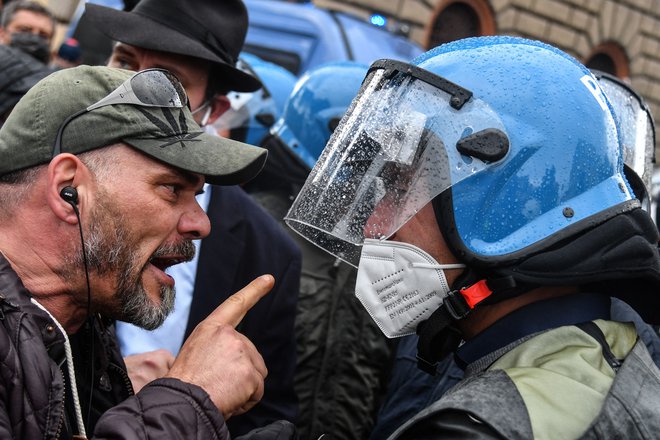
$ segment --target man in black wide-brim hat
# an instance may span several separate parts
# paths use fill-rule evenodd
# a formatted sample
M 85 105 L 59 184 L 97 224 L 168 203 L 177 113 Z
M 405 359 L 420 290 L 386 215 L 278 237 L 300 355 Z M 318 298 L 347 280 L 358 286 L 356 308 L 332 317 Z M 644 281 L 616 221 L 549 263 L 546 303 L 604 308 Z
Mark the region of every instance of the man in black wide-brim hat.
M 177 303 L 173 314 L 156 332 L 147 332 L 124 323 L 118 323 L 117 332 L 135 388 L 166 373 L 182 343 L 201 320 L 225 299 L 259 275 L 269 273 L 275 277 L 276 283 L 272 291 L 247 314 L 239 328 L 254 344 L 263 357 L 269 372 L 262 401 L 248 413 L 233 417 L 227 422 L 232 435 L 239 435 L 270 422 L 281 419 L 294 421 L 297 414 L 297 403 L 293 389 L 295 361 L 295 342 L 293 329 L 300 277 L 300 252 L 279 225 L 266 214 L 238 187 L 207 187 L 200 202 L 211 220 L 211 234 L 201 242 L 198 260 L 182 265 L 180 270 L 171 272 L 177 283 Z M 92 4 L 86 4 L 85 19 L 116 42 L 108 65 L 134 70 L 156 67 L 166 68 L 178 76 L 186 90 L 195 119 L 202 126 L 212 123 L 229 107 L 225 94 L 230 91 L 251 92 L 262 86 L 257 79 L 235 67 L 247 30 L 247 12 L 241 0 L 143 0 L 131 11 L 120 11 Z

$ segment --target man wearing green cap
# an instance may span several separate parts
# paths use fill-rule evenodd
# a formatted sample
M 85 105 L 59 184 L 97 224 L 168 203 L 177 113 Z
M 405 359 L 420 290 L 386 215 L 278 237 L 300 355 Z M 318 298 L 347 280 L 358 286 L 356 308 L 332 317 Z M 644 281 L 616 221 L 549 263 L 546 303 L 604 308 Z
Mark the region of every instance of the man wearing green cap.
M 158 326 L 172 308 L 174 280 L 164 272 L 167 267 L 193 258 L 193 241 L 209 234 L 209 220 L 194 199 L 205 181 L 220 184 L 237 184 L 252 178 L 265 163 L 265 150 L 204 134 L 193 121 L 182 86 L 169 72 L 157 69 L 137 73 L 102 67 L 82 67 L 59 71 L 36 84 L 17 105 L 0 131 L 0 278 L 0 357 L 3 366 L 0 381 L 0 437 L 18 439 L 87 437 L 120 438 L 229 438 L 225 420 L 252 407 L 261 398 L 266 367 L 252 343 L 235 330 L 246 311 L 274 285 L 272 276 L 261 276 L 211 313 L 193 332 L 165 378 L 150 383 L 134 396 L 115 340 L 107 324 L 117 318 L 149 328 Z
M 227 425 L 235 437 L 277 419 L 297 420 L 298 404 L 293 385 L 296 362 L 294 323 L 300 283 L 301 259 L 300 250 L 282 227 L 259 207 L 240 187 L 223 187 L 211 186 L 197 199 L 208 214 L 212 227 L 210 235 L 199 243 L 198 259 L 173 267 L 169 272 L 177 282 L 176 309 L 159 329 L 150 332 L 120 321 L 115 328 L 135 388 L 165 373 L 183 343 L 201 320 L 230 295 L 261 273 L 271 273 L 277 282 L 269 295 L 252 309 L 242 322 L 240 331 L 252 341 L 262 355 L 269 371 L 262 402 L 248 413 L 231 419 Z M 108 65 L 136 71 L 156 67 L 164 67 L 176 74 L 186 89 L 196 121 L 202 126 L 217 119 L 229 106 L 227 91 L 252 92 L 262 86 L 255 77 L 235 67 L 247 30 L 247 11 L 241 0 L 141 0 L 132 11 L 126 12 L 88 3 L 82 18 L 116 42 Z

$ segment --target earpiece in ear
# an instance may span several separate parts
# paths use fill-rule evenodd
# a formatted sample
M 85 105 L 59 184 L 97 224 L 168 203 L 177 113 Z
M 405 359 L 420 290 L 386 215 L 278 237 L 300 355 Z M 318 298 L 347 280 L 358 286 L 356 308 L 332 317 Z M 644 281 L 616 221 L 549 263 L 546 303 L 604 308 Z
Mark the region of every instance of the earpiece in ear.
M 62 189 L 60 193 L 60 197 L 67 202 L 75 206 L 78 202 L 78 195 L 77 191 L 74 187 L 68 186 L 67 186 Z

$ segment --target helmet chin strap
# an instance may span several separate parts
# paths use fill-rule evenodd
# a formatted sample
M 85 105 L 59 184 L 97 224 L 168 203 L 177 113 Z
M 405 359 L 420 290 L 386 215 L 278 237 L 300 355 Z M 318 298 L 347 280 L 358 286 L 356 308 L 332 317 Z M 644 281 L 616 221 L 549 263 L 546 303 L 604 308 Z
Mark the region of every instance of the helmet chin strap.
M 417 327 L 418 341 L 417 364 L 418 368 L 427 373 L 432 375 L 436 374 L 438 362 L 457 349 L 462 340 L 462 334 L 455 325 L 458 321 L 467 317 L 475 307 L 491 296 L 495 290 L 503 290 L 515 287 L 515 280 L 511 277 L 487 280 L 483 279 L 467 287 L 449 292 L 442 305 L 426 320 Z

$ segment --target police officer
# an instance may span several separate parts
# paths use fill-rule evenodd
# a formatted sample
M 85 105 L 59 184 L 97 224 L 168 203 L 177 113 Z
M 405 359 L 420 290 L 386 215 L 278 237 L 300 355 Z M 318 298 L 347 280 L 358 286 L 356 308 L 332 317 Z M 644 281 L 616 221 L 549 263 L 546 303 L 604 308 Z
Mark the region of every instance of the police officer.
M 618 297 L 632 305 L 646 322 L 658 322 L 660 267 L 655 224 L 642 208 L 623 172 L 622 145 L 611 106 L 594 76 L 573 58 L 546 44 L 513 37 L 486 37 L 459 41 L 438 47 L 408 64 L 384 60 L 373 64 L 354 103 L 289 212 L 286 222 L 313 242 L 358 267 L 356 294 L 387 337 L 419 333 L 419 367 L 433 372 L 439 359 L 453 351 L 465 371 L 465 380 L 397 430 L 391 438 L 413 439 L 477 436 L 481 438 L 544 438 L 613 437 L 642 438 L 660 427 L 660 376 L 633 325 L 610 320 L 610 297 Z

